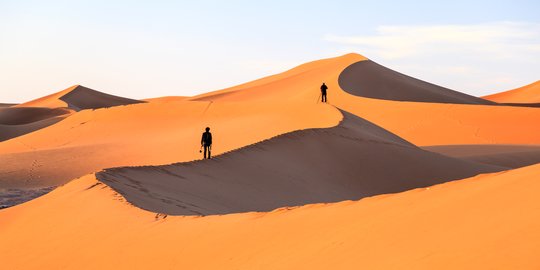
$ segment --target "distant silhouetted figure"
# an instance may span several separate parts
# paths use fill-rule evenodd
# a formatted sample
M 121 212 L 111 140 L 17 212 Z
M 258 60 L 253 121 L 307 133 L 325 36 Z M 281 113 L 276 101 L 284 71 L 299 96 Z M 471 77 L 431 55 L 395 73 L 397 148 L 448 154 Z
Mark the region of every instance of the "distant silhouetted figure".
M 204 147 L 204 158 L 206 159 L 210 159 L 211 157 L 211 152 L 212 138 L 212 134 L 208 131 L 210 131 L 210 127 L 206 127 L 206 131 L 202 134 L 201 143 L 201 147 Z
M 328 87 L 326 86 L 324 82 L 323 83 L 320 88 L 321 90 L 321 99 L 322 99 L 321 101 L 325 103 L 327 102 L 327 91 Z

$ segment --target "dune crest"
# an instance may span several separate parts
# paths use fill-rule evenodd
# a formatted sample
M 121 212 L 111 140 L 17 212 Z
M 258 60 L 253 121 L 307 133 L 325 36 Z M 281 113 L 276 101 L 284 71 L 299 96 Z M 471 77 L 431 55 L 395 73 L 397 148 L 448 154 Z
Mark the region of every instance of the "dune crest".
M 540 107 L 540 80 L 533 83 L 515 89 L 493 94 L 485 96 L 482 98 L 496 102 L 502 103 L 517 104 L 536 104 Z
M 502 171 L 509 168 L 460 160 L 425 151 L 373 124 L 349 113 L 343 112 L 344 118 L 337 127 L 295 131 L 206 160 L 162 166 L 115 168 L 97 173 L 97 178 L 121 194 L 131 203 L 148 211 L 176 215 L 205 215 L 255 211 L 268 211 L 281 207 L 356 199 L 380 194 L 397 192 L 463 178 L 486 172 Z
M 389 100 L 440 103 L 473 104 L 496 104 L 493 102 L 475 97 L 419 80 L 387 68 L 369 60 L 357 62 L 345 68 L 339 76 L 339 85 L 342 89 L 351 94 L 365 97 Z
M 145 102 L 142 101 L 116 96 L 104 93 L 79 85 L 75 85 L 56 93 L 21 104 L 15 106 L 20 107 L 43 107 L 52 108 L 67 107 L 77 111 L 85 109 L 92 109 L 105 108 L 122 105 L 127 105 Z

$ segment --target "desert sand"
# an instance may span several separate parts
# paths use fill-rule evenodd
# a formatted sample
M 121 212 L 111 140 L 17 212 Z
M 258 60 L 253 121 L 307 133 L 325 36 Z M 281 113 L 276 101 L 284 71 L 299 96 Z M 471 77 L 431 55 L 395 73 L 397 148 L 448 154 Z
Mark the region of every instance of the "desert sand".
M 377 126 L 353 115 L 343 112 L 345 118 L 336 127 L 304 130 L 289 133 L 207 160 L 163 166 L 108 169 L 97 174 L 98 179 L 114 189 L 134 205 L 153 212 L 177 215 L 203 215 L 258 211 L 269 211 L 280 207 L 304 205 L 310 203 L 333 202 L 356 199 L 380 194 L 398 192 L 464 178 L 482 173 L 506 170 L 510 168 L 456 159 L 422 150 Z
M 441 145 L 439 146 L 426 146 L 421 148 L 429 151 L 439 153 L 448 156 L 480 163 L 488 164 L 510 168 L 517 168 L 534 164 L 540 163 L 540 145 Z
M 18 107 L 36 107 L 59 108 L 67 107 L 77 111 L 84 109 L 92 109 L 107 108 L 115 106 L 143 103 L 142 101 L 116 96 L 104 93 L 79 85 L 75 85 L 66 89 L 50 95 L 15 106 Z
M 4 141 L 13 138 L 38 130 L 56 123 L 71 115 L 73 111 L 66 108 L 27 107 L 9 107 L 0 108 L 0 141 Z
M 143 102 L 135 100 L 119 97 L 99 92 L 80 85 L 75 85 L 59 92 L 21 104 L 0 104 L 0 141 L 11 139 L 43 128 L 54 124 L 69 116 L 75 111 L 79 111 L 83 109 L 90 109 L 107 108 L 115 106 L 133 104 Z
M 352 269 L 535 269 L 540 266 L 536 257 L 539 251 L 538 181 L 540 152 L 540 108 L 511 106 L 471 96 L 415 79 L 381 66 L 358 54 L 347 55 L 310 62 L 284 72 L 237 86 L 192 97 L 162 97 L 137 100 L 114 96 L 78 85 L 45 97 L 15 106 L 0 108 L 0 120 L 9 125 L 24 125 L 61 117 L 59 121 L 20 134 L 0 142 L 0 203 L 5 209 L 0 210 L 0 252 L 6 269 Z M 208 125 L 214 135 L 213 160 L 202 160 L 199 151 L 200 134 Z M 324 81 L 329 86 L 328 105 L 319 101 L 319 86 Z M 50 193 L 21 204 L 52 189 Z
M 537 269 L 540 265 L 536 257 L 540 249 L 540 235 L 537 229 L 540 225 L 539 199 L 540 183 L 536 178 L 540 171 L 540 164 L 506 172 L 485 175 L 397 194 L 376 196 L 358 201 L 347 201 L 330 204 L 314 204 L 291 209 L 285 208 L 265 213 L 249 213 L 201 217 L 168 216 L 144 211 L 129 204 L 112 189 L 99 182 L 91 175 L 73 181 L 36 200 L 0 211 L 0 252 L 3 257 L 3 265 L 8 269 L 56 269 L 60 268 L 83 269 L 280 269 L 356 269 L 360 267 L 370 269 L 406 268 L 411 269 Z
M 405 75 L 380 65 L 370 60 L 356 62 L 343 70 L 339 77 L 339 84 L 342 89 L 351 94 L 365 97 L 390 100 L 441 103 L 470 104 L 496 104 L 493 102 L 468 95 L 436 85 Z
M 522 87 L 507 91 L 486 96 L 482 97 L 485 99 L 500 103 L 523 104 L 540 105 L 540 80 L 530 84 Z

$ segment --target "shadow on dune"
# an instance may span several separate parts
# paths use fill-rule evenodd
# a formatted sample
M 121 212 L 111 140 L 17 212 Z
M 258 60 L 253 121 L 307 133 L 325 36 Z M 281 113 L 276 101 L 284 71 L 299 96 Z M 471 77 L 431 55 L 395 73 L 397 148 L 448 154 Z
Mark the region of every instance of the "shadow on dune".
M 69 108 L 79 111 L 85 109 L 93 109 L 106 108 L 116 106 L 133 104 L 140 103 L 144 103 L 144 101 L 136 100 L 112 95 L 104 93 L 79 85 L 68 93 L 59 98 L 61 100 L 67 103 Z
M 53 108 L 31 107 L 6 107 L 4 108 L 0 108 L 0 141 L 8 140 L 40 129 L 56 123 L 62 120 L 72 112 L 68 109 L 64 108 Z
M 345 91 L 353 95 L 371 98 L 400 101 L 428 102 L 441 103 L 470 104 L 476 104 L 495 105 L 496 103 L 439 86 L 408 76 L 387 68 L 372 61 L 367 60 L 354 63 L 343 70 L 339 77 L 338 81 L 341 88 Z
M 497 166 L 507 167 L 513 169 L 540 163 L 540 145 L 439 145 L 437 146 L 428 146 L 422 147 L 422 149 L 442 154 L 448 156 L 479 163 L 489 164 Z
M 113 188 L 134 205 L 150 211 L 174 215 L 201 215 L 222 214 L 253 211 L 267 211 L 281 207 L 302 205 L 312 203 L 333 202 L 407 190 L 471 176 L 481 173 L 506 170 L 502 167 L 465 161 L 422 150 L 397 136 L 359 117 L 343 112 L 344 118 L 337 127 L 322 129 L 311 129 L 292 132 L 224 154 L 213 159 L 162 166 L 113 168 L 97 173 L 98 179 Z

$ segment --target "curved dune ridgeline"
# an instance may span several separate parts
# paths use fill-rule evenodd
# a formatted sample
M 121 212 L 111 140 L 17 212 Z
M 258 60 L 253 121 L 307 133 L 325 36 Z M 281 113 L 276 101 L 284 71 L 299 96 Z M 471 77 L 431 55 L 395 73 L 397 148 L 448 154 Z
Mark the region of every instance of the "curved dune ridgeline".
M 505 167 L 481 164 L 452 158 L 422 150 L 404 140 L 365 120 L 344 112 L 344 120 L 335 128 L 311 129 L 292 132 L 224 154 L 213 159 L 163 166 L 108 169 L 97 174 L 98 179 L 114 189 L 134 205 L 153 212 L 177 215 L 204 215 L 256 211 L 269 211 L 279 207 L 357 199 L 378 194 L 398 192 L 468 177 L 481 173 L 505 170 Z
M 387 68 L 370 60 L 354 63 L 343 70 L 339 77 L 339 84 L 342 89 L 351 94 L 365 97 L 389 100 L 441 103 L 470 104 L 496 104 L 493 102 L 465 94 L 439 86 L 408 76 Z

